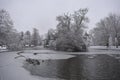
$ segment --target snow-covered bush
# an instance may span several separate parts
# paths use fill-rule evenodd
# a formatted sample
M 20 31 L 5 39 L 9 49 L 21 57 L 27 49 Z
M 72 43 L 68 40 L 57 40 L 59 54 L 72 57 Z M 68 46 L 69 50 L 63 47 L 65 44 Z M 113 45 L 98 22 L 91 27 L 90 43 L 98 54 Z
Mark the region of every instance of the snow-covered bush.
M 87 48 L 84 42 L 83 42 L 81 37 L 74 34 L 66 34 L 63 36 L 59 37 L 56 41 L 56 48 L 57 50 L 68 51 L 87 51 Z
M 22 48 L 24 47 L 20 44 L 12 43 L 13 44 L 9 44 L 8 49 L 12 51 L 16 51 L 24 49 Z

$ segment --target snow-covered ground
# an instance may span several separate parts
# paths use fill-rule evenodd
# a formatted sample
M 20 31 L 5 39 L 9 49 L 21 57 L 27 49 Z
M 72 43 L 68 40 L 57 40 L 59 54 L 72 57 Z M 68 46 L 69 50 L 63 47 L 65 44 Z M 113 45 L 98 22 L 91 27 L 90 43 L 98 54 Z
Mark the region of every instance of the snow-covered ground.
M 116 50 L 107 49 L 103 48 L 103 50 L 99 48 L 90 48 L 88 52 L 66 52 L 60 51 L 46 50 L 26 50 L 24 51 L 26 55 L 27 54 L 31 54 L 35 53 L 42 54 L 120 54 L 120 49 Z M 104 49 L 105 49 L 105 50 L 104 51 Z
M 15 53 L 17 52 L 6 52 L 4 53 L 0 53 L 0 80 L 63 80 L 61 79 L 49 78 L 45 78 L 31 75 L 29 72 L 22 67 L 24 58 L 20 57 L 22 58 L 19 58 L 15 59 L 16 56 L 19 56 Z
M 63 54 L 39 54 L 35 55 L 31 54 L 21 54 L 27 58 L 40 59 L 44 60 L 42 59 L 46 60 L 47 59 L 53 59 L 51 60 L 56 59 L 67 59 L 75 56 L 71 55 L 67 55 Z
M 20 55 L 16 54 L 18 52 L 3 52 L 5 53 L 0 53 L 0 80 L 60 80 L 62 79 L 46 78 L 42 77 L 34 76 L 29 73 L 30 72 L 26 70 L 21 66 L 23 66 L 23 62 L 25 59 L 24 57 L 20 57 L 15 59 L 16 56 L 18 56 Z M 90 52 L 63 52 L 59 51 L 45 50 L 25 50 L 24 53 L 22 53 L 20 54 L 29 58 L 40 59 L 65 59 L 70 58 L 75 56 L 70 54 L 90 54 L 88 55 L 93 54 L 91 55 L 96 54 L 106 54 L 110 56 L 113 56 L 114 58 L 118 58 L 118 55 L 117 57 L 111 54 L 120 54 L 120 51 L 116 50 L 118 51 L 110 50 L 100 50 L 96 51 L 98 50 L 94 51 L 94 50 Z M 39 53 L 41 54 L 34 55 L 32 54 L 35 53 Z M 94 49 L 94 47 L 90 48 L 93 49 Z
M 98 49 L 120 49 L 120 46 L 118 46 L 118 48 L 115 47 L 117 46 L 111 46 L 107 48 L 106 46 L 90 46 L 90 48 Z

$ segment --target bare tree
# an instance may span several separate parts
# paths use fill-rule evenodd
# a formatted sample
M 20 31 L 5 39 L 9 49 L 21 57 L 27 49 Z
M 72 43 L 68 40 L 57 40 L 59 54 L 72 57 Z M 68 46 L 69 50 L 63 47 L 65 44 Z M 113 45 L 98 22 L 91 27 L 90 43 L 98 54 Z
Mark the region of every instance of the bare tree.
M 31 39 L 32 39 L 30 31 L 26 31 L 24 37 L 25 45 L 31 46 Z
M 39 44 L 40 35 L 39 34 L 38 29 L 34 28 L 33 30 L 32 39 L 32 43 L 34 46 L 38 46 Z
M 107 18 L 108 23 L 111 28 L 111 34 L 113 34 L 114 41 L 116 46 L 117 49 L 118 47 L 118 37 L 120 36 L 119 32 L 120 28 L 120 16 L 119 16 L 115 14 L 110 14 Z
M 99 22 L 98 21 L 97 25 L 96 29 L 95 27 L 93 31 L 96 38 L 95 37 L 96 41 L 97 42 L 105 42 L 105 43 L 101 45 L 108 44 L 110 43 L 108 43 L 109 41 L 108 42 L 110 35 L 111 35 L 113 39 L 112 41 L 114 42 L 114 46 L 115 44 L 117 49 L 118 47 L 118 42 L 120 34 L 119 29 L 120 31 L 120 16 L 119 16 L 115 14 L 111 14 L 107 17 L 106 17 Z M 99 41 L 97 41 L 98 40 L 99 38 Z

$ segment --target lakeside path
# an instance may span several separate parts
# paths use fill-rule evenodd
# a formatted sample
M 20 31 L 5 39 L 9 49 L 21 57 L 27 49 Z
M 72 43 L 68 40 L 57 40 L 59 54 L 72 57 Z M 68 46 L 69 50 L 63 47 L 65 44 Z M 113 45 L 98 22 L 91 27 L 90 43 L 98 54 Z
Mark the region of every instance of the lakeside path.
M 31 75 L 29 72 L 30 71 L 25 70 L 22 66 L 23 66 L 23 62 L 25 59 L 21 57 L 22 58 L 15 59 L 15 57 L 19 55 L 15 54 L 18 52 L 2 52 L 4 53 L 0 53 L 0 80 L 60 80 L 62 79 L 47 78 L 40 77 Z M 108 56 L 111 56 L 115 59 L 119 59 L 120 57 L 117 56 L 117 57 L 112 54 L 120 54 L 120 51 L 108 50 L 92 50 L 92 48 L 90 52 L 62 52 L 58 51 L 57 53 L 57 51 L 47 50 L 27 50 L 23 52 L 26 52 L 22 54 L 29 54 L 37 52 L 41 54 L 47 54 L 49 56 L 49 54 L 54 54 L 58 55 L 56 54 L 61 54 L 62 56 L 62 53 L 64 57 L 65 56 L 64 54 L 68 55 L 71 54 L 92 54 L 90 55 L 99 54 L 104 54 Z M 49 58 L 50 58 L 50 57 L 46 57 Z

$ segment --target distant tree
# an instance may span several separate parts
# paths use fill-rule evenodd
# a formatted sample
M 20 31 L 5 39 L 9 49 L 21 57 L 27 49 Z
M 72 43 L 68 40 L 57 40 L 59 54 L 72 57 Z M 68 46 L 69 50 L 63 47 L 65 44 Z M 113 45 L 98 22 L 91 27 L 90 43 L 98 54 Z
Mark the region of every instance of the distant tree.
M 104 46 L 109 44 L 109 37 L 110 33 L 109 30 L 110 32 L 110 27 L 106 25 L 106 21 L 104 20 L 102 20 L 96 24 L 97 27 L 93 29 L 94 37 L 95 41 L 94 39 L 96 45 L 104 45 Z
M 118 43 L 119 45 L 118 41 L 120 36 L 120 15 L 112 14 L 110 14 L 106 19 L 108 23 L 108 26 L 110 26 L 111 30 L 112 37 L 115 39 L 113 40 L 115 45 L 116 45 L 116 48 L 118 48 Z
M 55 46 L 55 41 L 57 36 L 56 35 L 56 30 L 52 29 L 49 29 L 46 36 L 46 40 L 45 43 L 46 41 L 45 46 L 48 47 L 49 45 L 49 48 L 54 48 Z
M 31 46 L 31 38 L 32 40 L 31 35 L 30 31 L 26 31 L 24 37 L 25 46 L 26 45 Z
M 20 32 L 20 41 L 23 41 L 24 39 L 24 32 L 22 32 L 24 31 Z
M 35 28 L 33 30 L 32 39 L 32 43 L 34 46 L 38 46 L 40 37 L 39 34 L 38 30 Z
M 100 45 L 103 46 L 101 45 L 106 46 L 110 43 L 108 42 L 109 36 L 106 32 L 106 30 L 100 27 L 101 28 L 97 27 L 96 29 L 95 27 L 93 31 L 94 35 L 93 40 L 94 41 L 94 45 Z
M 110 34 L 112 36 L 113 40 L 112 41 L 114 42 L 114 46 L 115 44 L 117 48 L 118 46 L 119 42 L 118 44 L 119 40 L 120 32 L 119 33 L 120 27 L 120 16 L 119 16 L 115 14 L 111 14 L 107 17 L 106 17 L 99 22 L 97 23 L 97 27 L 93 29 L 94 36 L 94 40 L 97 45 L 108 45 L 109 44 L 109 40 Z

